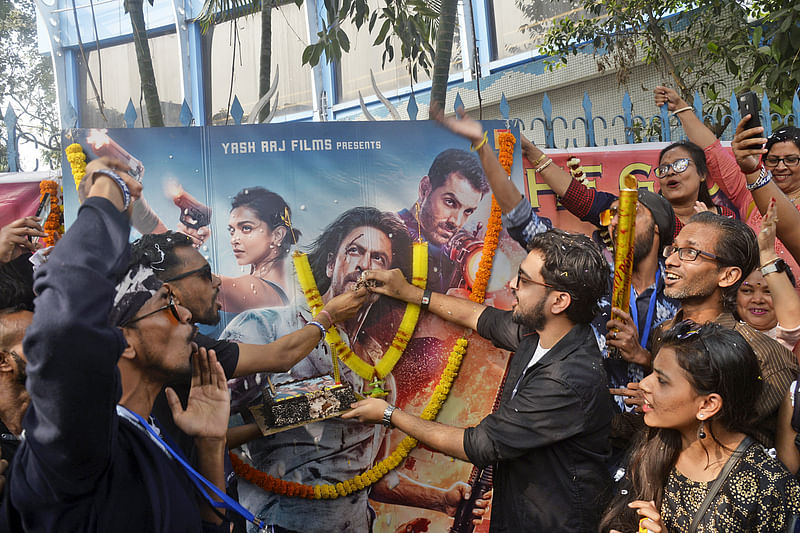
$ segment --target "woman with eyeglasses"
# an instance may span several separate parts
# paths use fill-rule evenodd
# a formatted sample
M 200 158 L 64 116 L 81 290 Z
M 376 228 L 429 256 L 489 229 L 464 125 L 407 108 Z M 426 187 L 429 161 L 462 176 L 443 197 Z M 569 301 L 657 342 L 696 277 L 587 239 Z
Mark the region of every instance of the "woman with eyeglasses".
M 300 231 L 289 226 L 291 210 L 281 196 L 262 187 L 252 187 L 241 190 L 233 199 L 228 224 L 231 248 L 237 263 L 250 271 L 239 277 L 223 276 L 220 294 L 223 312 L 236 313 L 249 309 L 288 305 L 289 299 L 285 290 L 287 285 L 286 262 L 290 248 L 300 236 Z
M 762 385 L 758 360 L 745 339 L 737 332 L 711 323 L 701 326 L 686 320 L 665 333 L 662 346 L 653 361 L 653 372 L 642 381 L 644 421 L 648 428 L 640 434 L 631 452 L 628 467 L 600 524 L 600 531 L 698 532 L 743 531 L 786 532 L 800 511 L 800 486 L 793 476 L 758 443 L 748 436 L 756 404 Z

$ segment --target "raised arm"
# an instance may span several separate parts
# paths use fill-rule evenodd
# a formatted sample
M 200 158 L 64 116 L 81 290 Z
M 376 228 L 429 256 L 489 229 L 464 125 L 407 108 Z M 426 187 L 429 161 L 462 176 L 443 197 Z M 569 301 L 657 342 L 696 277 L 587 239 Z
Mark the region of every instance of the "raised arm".
M 777 214 L 776 227 L 777 236 L 796 259 L 800 258 L 800 213 L 794 205 L 773 181 L 769 180 L 749 192 L 760 213 L 765 214 L 773 197 L 775 201 L 775 206 Z M 744 127 L 751 115 L 745 115 L 737 126 L 736 133 L 731 145 L 738 164 L 745 175 L 748 184 L 753 184 L 758 181 L 761 173 L 761 156 L 768 151 L 763 147 L 767 139 L 760 137 L 763 133 L 763 127 L 754 128 L 745 130 Z
M 55 248 L 46 264 L 38 270 L 35 281 L 36 311 L 24 342 L 24 350 L 28 360 L 28 384 L 32 404 L 23 423 L 32 460 L 28 462 L 29 476 L 46 476 L 51 484 L 63 483 L 59 490 L 77 494 L 96 489 L 94 481 L 104 470 L 110 457 L 117 417 L 115 409 L 121 390 L 116 364 L 126 344 L 121 331 L 108 325 L 108 315 L 113 299 L 117 275 L 126 268 L 129 252 L 129 221 L 124 209 L 122 189 L 113 179 L 93 172 L 101 168 L 127 168 L 120 162 L 103 159 L 89 163 L 85 179 L 90 180 L 89 197 L 80 210 L 76 220 Z M 118 170 L 133 198 L 140 195 L 142 186 Z
M 433 293 L 427 310 L 448 321 L 473 330 L 477 329 L 478 319 L 486 308 L 486 306 L 464 299 L 439 293 Z M 399 269 L 391 270 L 375 270 L 365 271 L 365 279 L 378 281 L 377 286 L 370 288 L 370 291 L 381 294 L 410 303 L 420 304 L 424 293 L 423 289 L 408 283 Z
M 472 147 L 478 147 L 477 152 L 495 198 L 503 213 L 508 213 L 519 203 L 523 196 L 510 179 L 498 160 L 488 143 L 483 140 L 486 133 L 480 123 L 469 117 L 463 107 L 457 110 L 460 120 L 453 117 L 446 117 L 438 105 L 431 110 L 432 117 L 450 131 L 465 138 L 470 142 Z
M 665 102 L 668 106 L 668 111 L 678 117 L 685 132 L 689 140 L 704 149 L 717 142 L 717 138 L 711 130 L 697 117 L 692 106 L 687 103 L 674 89 L 662 86 L 657 86 L 654 90 L 655 104 L 660 108 Z
M 287 371 L 311 352 L 319 343 L 321 339 L 321 331 L 316 325 L 308 324 L 298 330 L 283 336 L 268 344 L 239 344 L 239 357 L 237 366 L 234 373 L 234 377 L 244 376 L 258 372 L 283 372 Z M 348 291 L 333 298 L 327 303 L 315 319 L 328 329 L 334 323 L 343 322 L 353 317 L 367 300 L 369 293 L 365 288 L 357 291 Z
M 791 330 L 800 326 L 800 295 L 795 291 L 789 278 L 785 272 L 773 272 L 763 277 L 769 288 L 778 323 L 782 328 Z M 773 263 L 779 258 L 775 250 L 776 228 L 777 217 L 776 212 L 776 201 L 773 197 L 762 221 L 762 226 L 757 236 L 760 255 L 760 265 L 763 267 Z M 800 220 L 800 213 L 796 212 L 798 216 Z

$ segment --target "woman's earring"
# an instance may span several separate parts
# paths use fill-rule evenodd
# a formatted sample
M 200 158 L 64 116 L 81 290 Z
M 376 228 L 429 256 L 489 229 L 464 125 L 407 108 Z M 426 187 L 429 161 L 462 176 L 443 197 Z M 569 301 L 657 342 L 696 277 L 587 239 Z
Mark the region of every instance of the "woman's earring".
M 698 439 L 702 439 L 701 440 L 706 438 L 706 434 L 704 430 L 704 420 L 701 420 L 698 429 L 698 434 L 697 432 Z

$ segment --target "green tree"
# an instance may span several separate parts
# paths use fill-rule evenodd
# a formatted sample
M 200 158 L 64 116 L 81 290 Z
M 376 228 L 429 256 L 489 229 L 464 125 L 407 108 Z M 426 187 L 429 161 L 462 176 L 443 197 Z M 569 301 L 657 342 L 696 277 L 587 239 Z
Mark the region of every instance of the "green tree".
M 0 114 L 5 115 L 8 105 L 12 105 L 18 117 L 18 127 L 27 139 L 23 144 L 33 142 L 37 145 L 41 158 L 53 168 L 57 167 L 60 160 L 59 135 L 60 127 L 55 104 L 55 92 L 51 58 L 40 55 L 37 47 L 35 9 L 33 0 L 0 0 L 0 49 L 5 51 L 0 56 Z M 0 169 L 8 168 L 5 143 L 0 148 Z M 4 126 L 2 136 L 8 139 Z
M 146 29 L 143 10 L 143 0 L 124 0 L 125 12 L 129 14 L 133 33 L 134 44 L 141 87 L 148 119 L 150 127 L 164 127 L 164 122 L 155 77 Z M 152 6 L 154 0 L 148 0 Z
M 640 51 L 646 63 L 662 65 L 684 98 L 690 99 L 695 90 L 715 92 L 724 72 L 737 75 L 738 66 L 732 58 L 722 63 L 723 73 L 719 68 L 720 51 L 748 39 L 747 11 L 741 4 L 727 0 L 710 0 L 700 3 L 690 0 L 611 0 L 601 3 L 594 0 L 581 0 L 582 13 L 578 17 L 568 16 L 556 21 L 546 34 L 543 51 L 553 57 L 551 64 L 566 63 L 569 56 L 579 53 L 578 43 L 589 42 L 594 48 L 599 70 L 617 69 L 618 82 L 624 83 L 633 67 L 638 64 Z M 710 48 L 708 43 L 714 43 L 716 49 Z

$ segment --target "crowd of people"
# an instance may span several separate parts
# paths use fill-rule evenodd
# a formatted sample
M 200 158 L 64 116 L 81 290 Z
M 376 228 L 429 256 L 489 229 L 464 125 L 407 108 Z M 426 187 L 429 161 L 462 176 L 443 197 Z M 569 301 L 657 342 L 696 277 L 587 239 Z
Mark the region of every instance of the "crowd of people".
M 271 497 L 230 475 L 227 451 L 248 443 L 251 462 L 276 477 L 289 471 L 304 484 L 335 471 L 348 479 L 374 465 L 391 426 L 434 450 L 493 471 L 493 491 L 478 495 L 473 517 L 477 524 L 491 508 L 490 531 L 652 532 L 793 531 L 800 513 L 799 450 L 800 295 L 795 284 L 800 250 L 800 128 L 782 127 L 766 139 L 742 117 L 729 152 L 673 89 L 658 86 L 653 96 L 680 119 L 688 139 L 663 148 L 654 171 L 661 192 L 638 191 L 629 307 L 611 306 L 619 197 L 584 185 L 523 136 L 522 152 L 567 210 L 598 229 L 592 236 L 567 233 L 539 215 L 506 174 L 485 138 L 483 126 L 460 110 L 460 119 L 433 112 L 440 125 L 470 142 L 479 159 L 460 149 L 442 152 L 420 183 L 418 203 L 398 215 L 363 206 L 344 212 L 310 245 L 309 262 L 324 305 L 319 313 L 289 300 L 285 260 L 301 233 L 290 224 L 291 210 L 281 196 L 258 186 L 243 190 L 233 199 L 228 224 L 233 255 L 249 272 L 234 278 L 217 276 L 197 248 L 208 233 L 159 231 L 130 243 L 131 215 L 143 192 L 124 162 L 102 157 L 87 165 L 77 218 L 34 274 L 28 260 L 43 232 L 37 217 L 25 217 L 0 229 L 0 437 L 2 481 L 0 531 L 280 531 L 372 531 L 375 517 L 367 498 L 454 514 L 459 502 L 472 496 L 466 483 L 439 490 L 401 475 L 337 500 Z M 380 297 L 413 304 L 512 353 L 497 408 L 473 427 L 457 427 L 423 419 L 396 407 L 397 391 L 390 377 L 387 397 L 361 399 L 317 436 L 283 432 L 265 439 L 254 420 L 229 421 L 258 395 L 268 376 L 276 383 L 331 373 L 331 354 L 323 335 L 334 324 L 359 357 L 376 341 L 365 333 L 363 309 Z M 463 225 L 490 189 L 503 214 L 503 227 L 528 253 L 507 285 L 514 295 L 511 311 L 483 305 L 445 292 L 461 274 L 448 252 Z M 431 284 L 424 289 L 410 283 L 410 242 L 422 237 L 432 248 Z M 196 325 L 217 325 L 222 310 L 237 314 L 219 339 L 200 334 Z M 365 380 L 343 366 L 343 379 L 362 391 Z M 708 193 L 716 183 L 730 202 Z

